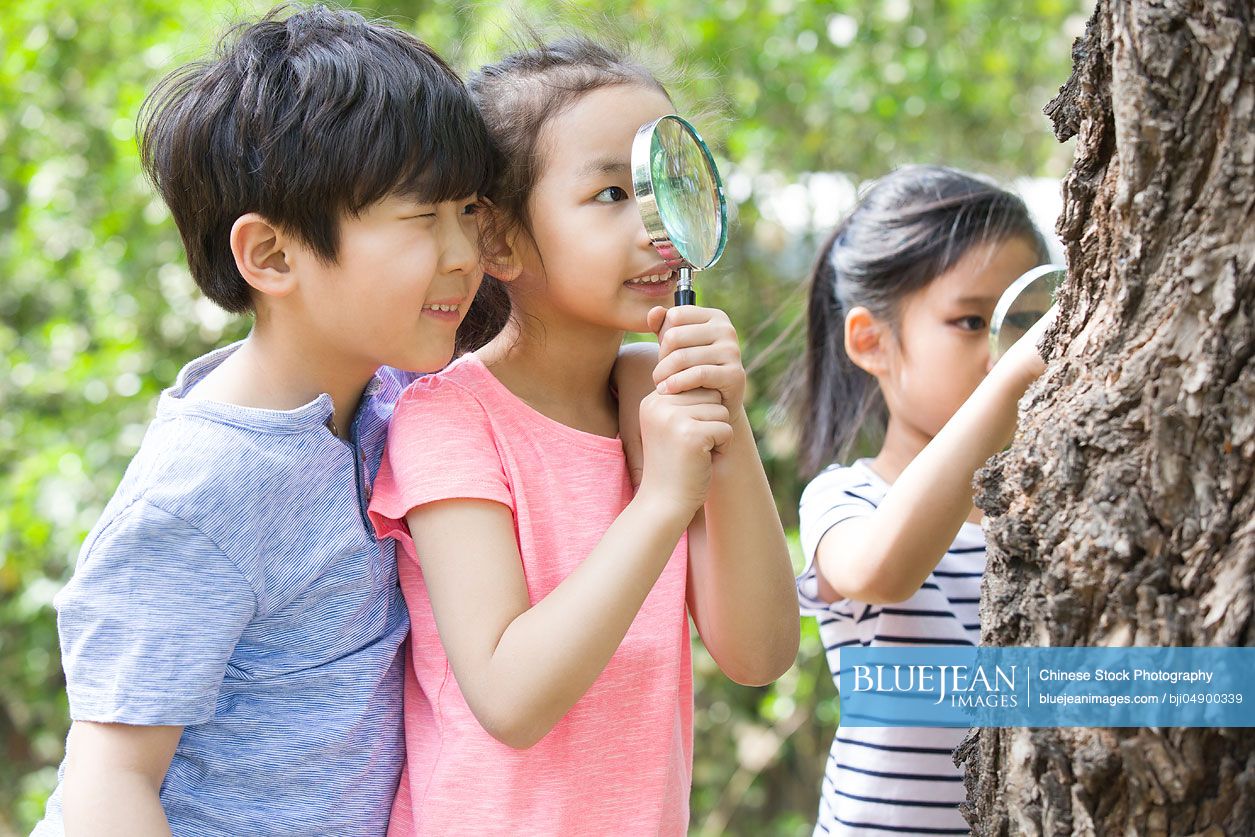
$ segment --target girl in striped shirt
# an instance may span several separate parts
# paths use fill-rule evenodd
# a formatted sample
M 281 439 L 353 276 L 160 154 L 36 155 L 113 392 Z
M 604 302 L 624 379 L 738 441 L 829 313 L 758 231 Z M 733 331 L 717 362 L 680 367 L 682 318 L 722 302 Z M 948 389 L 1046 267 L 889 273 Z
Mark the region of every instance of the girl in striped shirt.
M 1021 274 L 1045 260 L 1045 246 L 1021 199 L 983 180 L 952 169 L 916 166 L 900 169 L 875 182 L 830 237 L 818 257 L 809 292 L 807 349 L 796 402 L 801 416 L 804 465 L 816 476 L 803 493 L 800 509 L 802 545 L 808 564 L 796 584 L 803 614 L 817 617 L 835 681 L 840 676 L 840 648 L 852 646 L 973 645 L 979 642 L 979 588 L 985 562 L 985 543 L 970 490 L 974 472 L 1012 437 L 1019 398 L 1044 367 L 1036 348 L 1037 328 L 991 369 L 987 327 L 999 295 Z M 962 778 L 951 757 L 966 731 L 941 728 L 841 728 L 833 743 L 822 788 L 816 834 L 968 834 L 958 806 L 965 796 Z M 841 466 L 856 442 L 880 438 L 877 455 Z

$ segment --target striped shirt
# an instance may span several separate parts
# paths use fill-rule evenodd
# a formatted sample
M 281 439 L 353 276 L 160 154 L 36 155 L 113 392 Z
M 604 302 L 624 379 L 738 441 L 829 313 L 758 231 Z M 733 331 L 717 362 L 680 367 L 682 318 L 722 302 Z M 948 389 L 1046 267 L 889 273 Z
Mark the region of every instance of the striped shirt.
M 398 588 L 393 542 L 376 542 L 364 509 L 395 399 L 413 376 L 385 369 L 369 383 L 347 444 L 326 429 L 333 405 L 326 393 L 291 411 L 262 410 L 182 397 L 237 347 L 229 346 L 191 362 L 159 400 L 156 415 L 113 497 L 84 543 L 73 578 L 56 599 L 71 718 L 78 721 L 185 727 L 159 794 L 174 835 L 384 834 L 403 759 L 401 644 L 409 630 L 406 609 Z M 35 835 L 63 834 L 60 784 Z
M 867 459 L 847 467 L 834 464 L 820 474 L 805 488 L 800 505 L 801 541 L 808 565 L 796 582 L 802 614 L 816 617 L 834 681 L 839 683 L 841 648 L 979 644 L 979 588 L 985 564 L 985 541 L 979 525 L 964 523 L 953 543 L 919 591 L 902 603 L 876 606 L 845 599 L 829 603 L 820 599 L 814 554 L 823 535 L 834 526 L 851 519 L 871 515 L 890 487 L 871 470 Z M 815 835 L 886 835 L 890 834 L 967 835 L 970 829 L 956 808 L 966 797 L 961 774 L 951 754 L 967 733 L 959 728 L 839 727 L 826 765 Z

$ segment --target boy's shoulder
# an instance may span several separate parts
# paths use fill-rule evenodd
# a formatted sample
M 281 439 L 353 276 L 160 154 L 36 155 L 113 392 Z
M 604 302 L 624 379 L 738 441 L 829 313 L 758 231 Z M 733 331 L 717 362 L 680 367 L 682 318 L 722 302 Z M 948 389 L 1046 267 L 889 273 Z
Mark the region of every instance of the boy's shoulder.
M 174 384 L 160 395 L 155 414 L 119 488 L 119 492 L 164 499 L 160 504 L 183 517 L 194 517 L 205 499 L 266 493 L 277 487 L 275 483 L 298 475 L 306 479 L 317 478 L 323 461 L 342 459 L 345 446 L 326 427 L 333 408 L 329 397 L 324 394 L 293 410 L 267 410 L 187 397 L 193 387 L 237 348 L 228 346 L 191 361 L 180 373 Z
M 270 432 L 235 421 L 228 415 L 212 415 L 217 405 L 185 409 L 161 409 L 144 434 L 143 441 L 128 466 L 114 498 L 125 504 L 142 499 L 199 528 L 204 518 L 213 516 L 215 507 L 229 506 L 236 510 L 238 524 L 262 498 L 270 511 L 299 502 L 306 493 L 300 483 L 321 484 L 333 473 L 337 459 L 346 459 L 342 444 L 331 434 L 303 433 L 292 429 Z
M 188 391 L 236 347 L 229 346 L 194 360 L 185 367 L 174 384 L 160 396 L 155 415 L 114 494 L 83 547 L 84 555 L 90 552 L 96 539 L 112 526 L 157 510 L 181 530 L 198 533 L 238 563 L 246 574 L 271 548 L 292 539 L 311 538 L 358 519 L 355 450 L 336 437 L 325 426 L 333 408 L 329 396 L 322 395 L 294 410 L 274 411 L 185 398 Z M 385 432 L 390 407 L 409 379 L 405 373 L 390 373 L 372 380 L 374 391 L 362 401 L 370 416 L 362 421 L 363 427 L 380 435 Z

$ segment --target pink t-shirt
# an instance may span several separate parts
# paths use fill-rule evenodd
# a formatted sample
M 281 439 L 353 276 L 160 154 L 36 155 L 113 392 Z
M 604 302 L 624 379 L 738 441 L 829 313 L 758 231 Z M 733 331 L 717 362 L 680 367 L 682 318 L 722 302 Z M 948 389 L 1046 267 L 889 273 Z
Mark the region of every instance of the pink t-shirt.
M 615 655 L 590 689 L 542 741 L 522 752 L 497 741 L 480 726 L 460 691 L 439 638 L 425 584 L 404 517 L 410 509 L 443 499 L 474 498 L 496 501 L 512 509 L 530 602 L 538 603 L 592 552 L 633 494 L 620 441 L 579 431 L 547 418 L 516 397 L 473 354 L 409 386 L 397 404 L 369 512 L 380 536 L 398 540 L 399 579 L 411 614 L 412 630 L 405 685 L 406 762 L 392 815 L 390 834 L 684 834 L 687 828 L 692 765 L 692 684 L 686 604 L 687 540 L 682 538 Z

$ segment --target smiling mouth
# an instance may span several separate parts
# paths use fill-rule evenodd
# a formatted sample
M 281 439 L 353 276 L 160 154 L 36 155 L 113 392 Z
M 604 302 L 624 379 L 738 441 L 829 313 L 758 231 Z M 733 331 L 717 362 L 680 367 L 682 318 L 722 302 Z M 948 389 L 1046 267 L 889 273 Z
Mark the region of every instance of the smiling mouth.
M 664 272 L 666 273 L 653 274 L 628 280 L 625 284 L 629 285 L 642 286 L 664 284 L 672 281 L 675 277 L 675 271 Z

